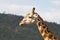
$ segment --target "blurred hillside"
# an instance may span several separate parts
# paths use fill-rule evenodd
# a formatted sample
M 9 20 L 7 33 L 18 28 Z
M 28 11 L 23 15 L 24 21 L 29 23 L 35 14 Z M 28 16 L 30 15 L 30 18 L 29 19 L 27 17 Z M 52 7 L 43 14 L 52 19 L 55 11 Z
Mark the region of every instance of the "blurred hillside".
M 43 40 L 43 39 L 39 33 L 37 26 L 34 24 L 32 24 L 21 26 L 18 25 L 19 21 L 22 20 L 23 16 L 19 16 L 8 14 L 0 14 L 0 40 Z M 44 21 L 48 24 L 48 25 L 51 30 L 60 38 L 60 24 L 49 22 Z

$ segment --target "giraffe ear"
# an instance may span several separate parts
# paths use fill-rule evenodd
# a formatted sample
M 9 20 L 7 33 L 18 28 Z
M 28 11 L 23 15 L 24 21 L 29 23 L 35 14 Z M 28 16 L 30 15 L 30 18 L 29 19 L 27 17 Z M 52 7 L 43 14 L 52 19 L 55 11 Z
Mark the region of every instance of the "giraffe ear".
M 34 6 L 32 9 L 32 14 L 34 14 L 35 8 Z

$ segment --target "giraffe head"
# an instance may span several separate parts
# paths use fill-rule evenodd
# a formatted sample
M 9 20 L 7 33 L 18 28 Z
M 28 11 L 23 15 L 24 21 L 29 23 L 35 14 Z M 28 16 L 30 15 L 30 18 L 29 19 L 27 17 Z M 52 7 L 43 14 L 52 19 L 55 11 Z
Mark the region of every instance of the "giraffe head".
M 20 25 L 27 24 L 36 23 L 39 19 L 40 21 L 39 17 L 40 17 L 37 13 L 33 12 L 35 11 L 35 8 L 33 8 L 32 11 L 32 13 L 28 13 L 22 20 L 19 24 Z

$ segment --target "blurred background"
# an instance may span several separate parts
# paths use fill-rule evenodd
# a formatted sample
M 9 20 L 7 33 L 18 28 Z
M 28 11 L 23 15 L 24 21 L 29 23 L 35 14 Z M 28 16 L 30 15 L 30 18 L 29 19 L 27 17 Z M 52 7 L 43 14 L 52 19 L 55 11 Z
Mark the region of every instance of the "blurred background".
M 60 0 L 0 0 L 0 40 L 43 40 L 43 39 L 41 35 L 38 30 L 37 26 L 34 24 L 32 24 L 21 26 L 18 25 L 19 23 L 24 17 L 27 13 L 31 13 L 33 7 L 37 8 L 36 9 L 35 12 L 37 12 L 44 20 L 47 25 L 48 25 L 52 32 L 53 32 L 57 35 L 56 36 L 60 38 Z

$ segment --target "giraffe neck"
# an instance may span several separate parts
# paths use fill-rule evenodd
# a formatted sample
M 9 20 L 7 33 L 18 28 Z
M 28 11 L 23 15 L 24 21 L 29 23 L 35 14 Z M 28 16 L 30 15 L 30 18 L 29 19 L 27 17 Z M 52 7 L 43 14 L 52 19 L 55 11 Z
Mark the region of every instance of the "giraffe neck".
M 37 23 L 38 29 L 42 36 L 44 40 L 58 40 L 58 38 L 53 34 L 55 33 L 51 32 L 47 25 L 42 21 L 43 22 L 38 21 Z

